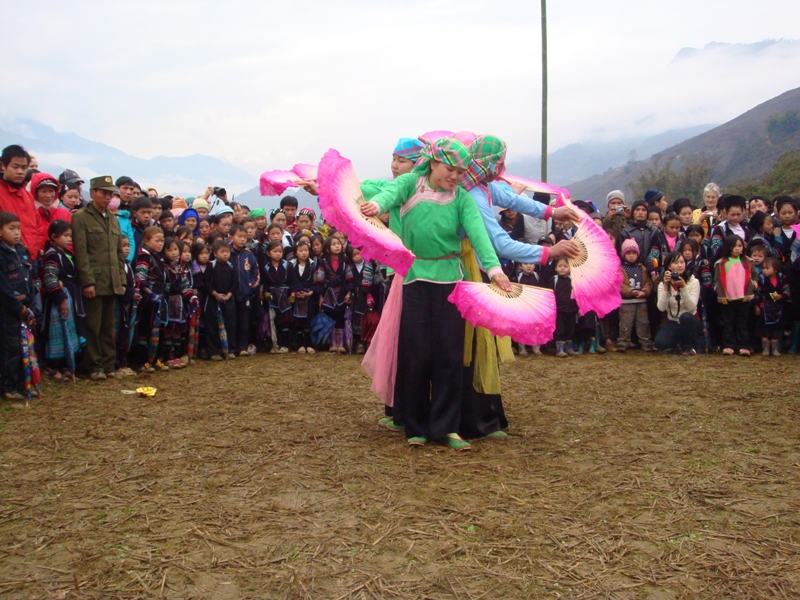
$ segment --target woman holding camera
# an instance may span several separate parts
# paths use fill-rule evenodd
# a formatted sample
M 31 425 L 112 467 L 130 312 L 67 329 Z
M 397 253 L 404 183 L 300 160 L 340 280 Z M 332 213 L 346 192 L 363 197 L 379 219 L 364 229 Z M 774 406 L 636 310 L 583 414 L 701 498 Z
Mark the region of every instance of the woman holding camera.
M 659 350 L 681 350 L 684 355 L 691 356 L 695 355 L 698 338 L 698 322 L 695 315 L 700 296 L 700 283 L 686 268 L 686 262 L 680 251 L 672 251 L 664 260 L 665 269 L 662 281 L 657 288 L 657 306 L 660 311 L 667 313 L 667 321 L 661 326 L 655 340 L 655 347 Z

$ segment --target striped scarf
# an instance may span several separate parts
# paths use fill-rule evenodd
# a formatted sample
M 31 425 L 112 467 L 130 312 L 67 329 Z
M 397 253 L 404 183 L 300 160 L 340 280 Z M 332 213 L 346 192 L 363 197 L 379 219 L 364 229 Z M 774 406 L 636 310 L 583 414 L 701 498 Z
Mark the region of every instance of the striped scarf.
M 507 149 L 506 143 L 496 136 L 478 136 L 470 148 L 473 155 L 473 161 L 465 173 L 463 180 L 464 187 L 469 190 L 484 183 L 489 176 L 501 174 L 505 169 L 504 163 Z
M 413 172 L 424 175 L 430 173 L 430 163 L 434 160 L 444 163 L 450 166 L 467 170 L 470 166 L 472 162 L 472 155 L 470 149 L 454 138 L 443 138 L 429 144 L 424 148 L 420 157 L 416 164 Z
M 420 157 L 425 146 L 425 143 L 415 138 L 406 138 L 408 137 L 399 139 L 395 148 L 393 154 L 409 160 L 416 161 Z

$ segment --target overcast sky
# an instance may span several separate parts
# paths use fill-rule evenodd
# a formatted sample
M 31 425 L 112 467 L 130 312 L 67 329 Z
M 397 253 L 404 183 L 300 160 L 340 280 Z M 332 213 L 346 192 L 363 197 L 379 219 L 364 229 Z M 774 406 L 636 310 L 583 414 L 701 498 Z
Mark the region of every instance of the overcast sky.
M 509 142 L 510 158 L 538 153 L 540 136 L 540 3 L 529 0 L 403 0 L 229 1 L 191 0 L 64 1 L 42 0 L 37 3 L 5 3 L 0 13 L 1 115 L 29 117 L 140 156 L 203 154 L 223 157 L 256 174 L 300 162 L 316 162 L 330 146 L 353 159 L 358 173 L 364 177 L 385 176 L 395 139 L 433 129 L 465 129 L 499 135 Z M 796 43 L 740 59 L 712 54 L 670 65 L 681 47 L 702 48 L 710 42 L 750 43 L 769 38 L 799 38 L 800 4 L 797 0 L 626 0 L 551 0 L 548 6 L 550 73 L 550 149 L 593 137 L 610 138 L 705 123 L 720 123 L 786 90 L 800 86 L 800 52 Z

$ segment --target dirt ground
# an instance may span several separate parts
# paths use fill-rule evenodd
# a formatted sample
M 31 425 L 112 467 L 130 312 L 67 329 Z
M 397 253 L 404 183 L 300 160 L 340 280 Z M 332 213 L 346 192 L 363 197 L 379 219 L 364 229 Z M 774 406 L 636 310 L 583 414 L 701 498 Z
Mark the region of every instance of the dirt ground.
M 507 441 L 476 441 L 472 453 L 458 453 L 439 445 L 409 450 L 402 436 L 377 427 L 382 412 L 355 357 L 262 355 L 229 363 L 198 363 L 185 370 L 104 383 L 47 384 L 44 398 L 23 410 L 0 406 L 0 598 L 459 598 L 797 598 L 800 594 L 800 446 L 797 359 L 648 356 L 630 353 L 565 359 L 528 357 L 503 367 L 504 400 L 511 427 Z M 159 388 L 152 400 L 123 395 L 120 390 L 148 384 Z

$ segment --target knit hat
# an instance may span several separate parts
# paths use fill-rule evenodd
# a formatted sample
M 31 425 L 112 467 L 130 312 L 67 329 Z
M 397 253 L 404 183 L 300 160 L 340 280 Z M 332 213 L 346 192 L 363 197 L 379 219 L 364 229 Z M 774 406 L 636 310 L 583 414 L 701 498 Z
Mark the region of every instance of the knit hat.
M 621 255 L 624 259 L 625 254 L 629 252 L 635 252 L 638 256 L 640 252 L 639 247 L 637 243 L 634 239 L 629 238 L 622 242 L 621 251 Z
M 173 201 L 172 205 L 173 209 L 184 209 L 184 210 L 189 207 L 188 206 L 186 202 L 183 198 L 178 197 L 174 198 L 173 197 Z
M 631 208 L 631 214 L 639 207 L 644 207 L 646 210 L 648 207 L 647 202 L 643 200 L 636 200 L 633 204 Z
M 611 200 L 616 199 L 620 199 L 624 204 L 625 200 L 625 196 L 623 191 L 619 190 L 614 190 L 607 195 L 607 206 Z
M 656 190 L 647 190 L 644 195 L 644 200 L 647 204 L 652 206 L 664 196 L 663 192 Z
M 210 207 L 208 201 L 201 198 L 196 198 L 193 202 L 191 206 L 195 209 L 204 209 L 208 211 Z

